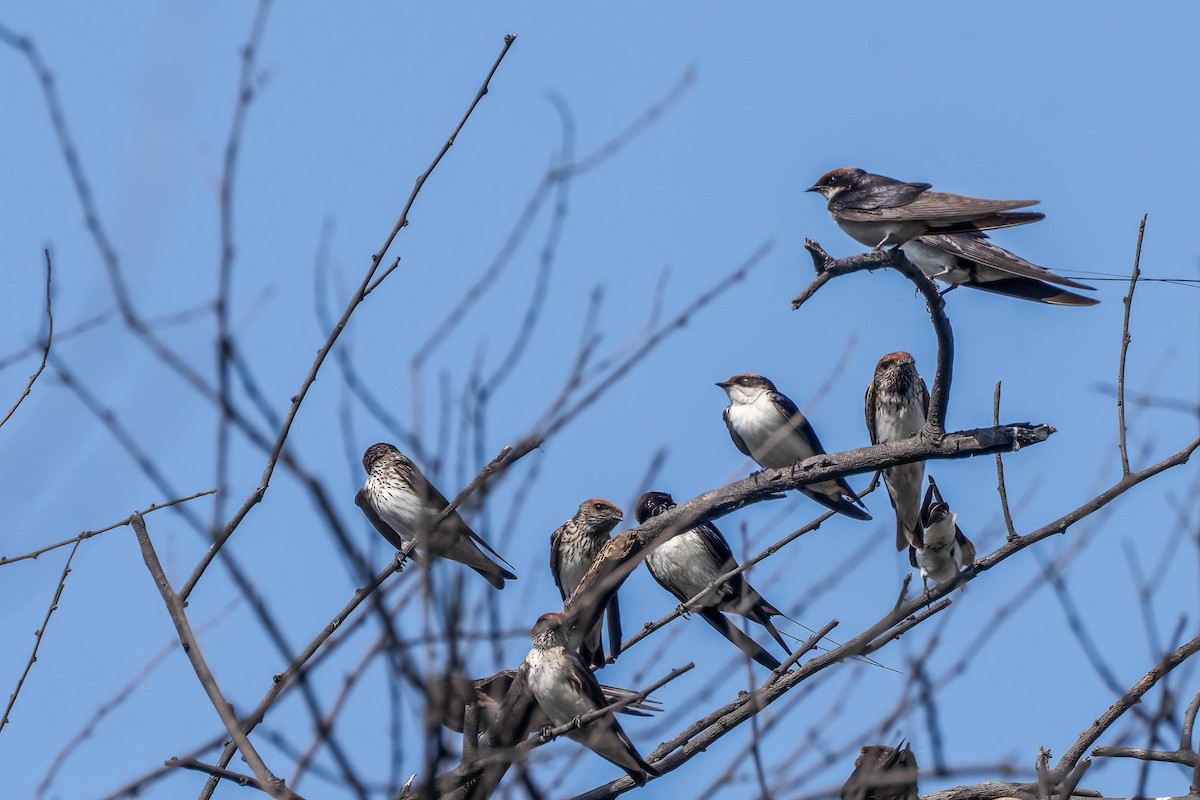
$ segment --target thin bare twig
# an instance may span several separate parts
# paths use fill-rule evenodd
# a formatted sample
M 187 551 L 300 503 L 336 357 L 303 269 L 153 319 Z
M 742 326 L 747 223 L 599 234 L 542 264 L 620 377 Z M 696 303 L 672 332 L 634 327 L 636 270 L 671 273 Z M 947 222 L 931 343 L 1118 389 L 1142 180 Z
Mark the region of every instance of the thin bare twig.
M 0 427 L 7 423 L 31 391 L 34 384 L 45 369 L 51 346 L 53 335 L 53 319 L 51 301 L 51 261 L 48 249 L 44 251 L 46 266 L 46 280 L 45 285 L 47 331 L 43 346 L 42 359 L 37 369 L 30 377 L 22 393 L 15 403 L 0 421 Z
M 1131 340 L 1129 328 L 1132 300 L 1140 272 L 1140 261 L 1144 232 L 1148 215 L 1144 215 L 1139 226 L 1133 269 L 1130 278 L 1128 294 L 1123 298 L 1124 310 L 1117 387 L 1117 405 L 1119 429 L 1119 449 L 1123 473 L 1127 477 L 1130 473 L 1126 442 L 1127 430 L 1125 416 L 1125 375 L 1127 351 Z
M 37 558 L 46 552 L 85 540 L 109 531 L 132 524 L 133 514 L 123 520 L 93 531 L 85 531 L 78 535 L 23 555 L 12 557 L 6 557 L 0 556 L 0 566 L 24 560 Z M 170 507 L 212 494 L 217 490 L 209 490 L 159 504 L 154 504 L 145 509 L 134 513 L 144 516 L 155 511 Z
M 35 643 L 29 659 L 3 712 L 0 716 L 0 732 L 9 722 L 9 714 L 14 706 L 21 689 L 33 665 L 36 661 L 38 651 L 51 616 L 58 606 L 65 584 L 66 579 L 70 572 L 70 564 L 81 542 L 77 540 L 66 561 L 54 594 L 41 626 L 35 633 Z
M 997 487 L 1001 502 L 1002 511 L 1007 531 L 1007 540 L 1012 541 L 1018 538 L 1013 522 L 1008 501 L 1001 453 L 997 452 L 995 456 L 996 469 L 998 483 Z M 1001 382 L 997 381 L 994 392 L 994 424 L 999 426 L 999 417 L 1001 393 Z

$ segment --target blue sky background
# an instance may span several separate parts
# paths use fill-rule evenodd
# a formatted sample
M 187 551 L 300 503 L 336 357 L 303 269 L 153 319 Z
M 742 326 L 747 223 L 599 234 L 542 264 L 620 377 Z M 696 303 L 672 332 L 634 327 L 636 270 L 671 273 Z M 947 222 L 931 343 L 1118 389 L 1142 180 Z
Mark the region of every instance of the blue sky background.
M 922 303 L 898 275 L 862 273 L 834 281 L 797 313 L 787 303 L 813 275 L 802 240 L 812 236 L 838 257 L 859 251 L 804 188 L 832 167 L 854 166 L 976 197 L 1040 198 L 1046 221 L 995 237 L 1031 261 L 1082 280 L 1129 273 L 1140 216 L 1149 214 L 1142 266 L 1146 277 L 1200 278 L 1195 231 L 1200 113 L 1191 98 L 1200 12 L 1193 5 L 967 4 L 608 5 L 596 11 L 545 4 L 459 6 L 372 3 L 273 7 L 258 62 L 264 76 L 248 116 L 235 193 L 236 264 L 230 316 L 275 413 L 283 413 L 328 332 L 314 314 L 314 265 L 325 225 L 335 310 L 360 279 L 413 185 L 464 110 L 508 32 L 521 35 L 469 124 L 422 193 L 392 251 L 402 266 L 359 310 L 340 342 L 396 417 L 411 419 L 410 354 L 498 252 L 563 141 L 552 94 L 571 109 L 579 155 L 608 142 L 693 68 L 696 80 L 655 124 L 603 164 L 572 181 L 545 305 L 524 359 L 494 399 L 483 461 L 528 431 L 568 375 L 592 288 L 603 287 L 603 351 L 617 347 L 646 323 L 662 271 L 670 272 L 663 316 L 671 316 L 770 240 L 774 246 L 750 276 L 689 322 L 592 408 L 514 470 L 499 490 L 485 529 L 522 578 L 495 600 L 505 628 L 521 630 L 560 602 L 545 567 L 548 536 L 588 496 L 608 497 L 627 509 L 656 450 L 669 452 L 656 487 L 686 499 L 749 472 L 719 418 L 726 399 L 712 383 L 742 371 L 768 375 L 807 412 L 829 451 L 866 445 L 861 395 L 881 354 L 909 349 L 929 381 L 936 348 Z M 896 669 L 940 635 L 926 669 L 935 676 L 961 656 L 981 627 L 998 627 L 938 702 L 948 764 L 1032 763 L 1039 744 L 1060 755 L 1111 701 L 1040 575 L 1041 564 L 1089 541 L 1071 565 L 1067 588 L 1121 687 L 1143 675 L 1182 617 L 1184 638 L 1197 634 L 1197 471 L 1190 465 L 1132 491 L 1111 508 L 973 582 L 938 625 L 924 625 L 878 657 Z M 217 189 L 251 3 L 9 5 L 0 22 L 33 39 L 53 73 L 85 170 L 140 312 L 149 317 L 181 311 L 213 297 L 218 259 Z M 1060 431 L 1047 443 L 1005 459 L 1018 530 L 1029 531 L 1074 508 L 1119 477 L 1114 396 L 1124 283 L 1096 280 L 1099 307 L 1062 310 L 959 289 L 946 298 L 958 346 L 948 428 L 988 425 L 995 381 L 1004 381 L 1003 419 L 1052 423 Z M 63 744 L 175 634 L 128 529 L 85 542 L 0 746 L 0 768 L 12 797 L 30 797 Z M 0 351 L 17 351 L 40 334 L 44 246 L 54 253 L 54 314 L 59 331 L 112 307 L 114 301 L 31 71 L 16 50 L 0 47 L 0 259 Z M 50 369 L 0 435 L 1 553 L 15 556 L 166 499 Z M 215 412 L 113 320 L 54 351 L 131 432 L 182 495 L 213 487 Z M 891 607 L 908 563 L 890 547 L 894 523 L 885 497 L 874 495 L 872 524 L 836 519 L 759 567 L 751 578 L 769 600 L 815 627 L 836 616 L 848 637 Z M 353 583 L 301 486 L 282 472 L 229 544 L 298 649 L 353 593 Z M 46 797 L 95 798 L 221 730 L 185 659 L 176 651 L 67 763 Z M 797 797 L 844 780 L 853 756 L 840 758 L 801 788 L 787 783 L 882 717 L 904 690 L 905 675 L 848 665 L 789 708 L 763 745 L 781 797 Z M 697 670 L 658 693 L 676 725 L 631 721 L 626 728 L 643 753 L 748 683 L 729 646 L 695 620 L 673 623 L 668 653 L 647 642 L 601 674 L 607 683 L 645 683 L 691 659 Z M 353 505 L 362 449 L 390 434 L 346 395 L 332 359 L 303 406 L 287 446 L 332 486 L 340 515 L 380 569 L 390 554 Z M 524 313 L 550 222 L 546 203 L 502 276 L 436 352 L 415 391 L 436 410 L 442 373 L 460 393 L 475 360 L 494 370 Z M 1129 388 L 1194 403 L 1200 393 L 1200 288 L 1150 282 L 1137 289 Z M 67 554 L 64 550 L 0 570 L 0 686 L 15 685 Z M 238 709 L 253 707 L 283 664 L 243 604 L 201 636 L 205 654 Z M 1003 540 L 991 458 L 930 467 L 982 554 Z M 383 782 L 389 777 L 381 667 L 352 695 L 341 728 L 361 772 Z M 1174 452 L 1197 434 L 1197 415 L 1130 405 L 1130 453 L 1136 469 Z M 800 498 L 748 509 L 721 523 L 736 553 L 755 552 L 816 515 L 817 505 Z M 750 740 L 747 727 L 645 792 L 701 796 Z M 147 520 L 170 578 L 180 585 L 205 547 L 179 516 L 160 511 Z M 207 315 L 162 333 L 198 370 L 213 374 L 213 322 Z M 676 605 L 640 570 L 623 596 L 627 632 Z M 227 514 L 256 487 L 265 457 L 236 436 Z M 211 618 L 237 594 L 221 568 L 213 567 L 190 600 L 194 622 Z M 523 634 L 470 654 L 474 673 L 517 665 L 529 644 Z M 1083 783 L 1119 797 L 1136 791 L 1136 768 L 1098 763 Z M 578 759 L 553 797 L 584 789 L 618 774 L 591 756 Z M 308 744 L 308 713 L 293 698 L 268 715 L 267 726 Z M 934 758 L 930 732 L 917 713 L 873 738 L 910 738 L 923 766 Z M 438 483 L 452 496 L 483 463 L 454 445 Z M 532 469 L 541 470 L 515 531 L 499 535 L 516 485 Z M 316 673 L 327 704 L 368 639 Z M 154 786 L 145 798 L 191 796 L 201 779 L 181 772 Z M 0 372 L 3 395 L 15 399 L 38 360 L 34 355 Z M 1185 794 L 1183 771 L 1156 766 L 1148 792 Z M 1136 604 L 1137 570 L 1157 584 L 1151 627 Z M 837 586 L 807 602 L 826 576 L 861 547 L 863 556 Z M 725 782 L 724 797 L 746 796 L 754 778 L 745 760 Z M 349 796 L 311 775 L 299 790 L 311 797 Z M 922 782 L 922 791 L 992 777 L 988 772 Z M 565 740 L 542 749 L 559 764 L 578 748 Z M 1194 670 L 1176 685 L 1180 710 L 1196 688 Z M 998 626 L 993 614 L 1016 595 L 1027 599 Z M 353 436 L 346 442 L 338 416 L 348 402 Z M 819 720 L 821 742 L 799 738 Z M 211 499 L 192 506 L 210 520 Z M 264 744 L 268 764 L 285 758 Z

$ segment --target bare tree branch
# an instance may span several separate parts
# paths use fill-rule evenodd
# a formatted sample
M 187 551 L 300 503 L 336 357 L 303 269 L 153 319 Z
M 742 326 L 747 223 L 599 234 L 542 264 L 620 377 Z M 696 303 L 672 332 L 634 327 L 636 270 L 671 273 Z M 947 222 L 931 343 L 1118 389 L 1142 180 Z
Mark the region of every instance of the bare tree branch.
M 65 584 L 66 579 L 70 572 L 70 565 L 81 541 L 77 540 L 66 561 L 50 605 L 47 610 L 41 626 L 35 633 L 35 645 L 13 692 L 10 696 L 4 711 L 0 716 L 0 733 L 9 722 L 9 714 L 14 706 L 23 685 L 33 665 L 36 661 L 38 651 L 51 616 L 58 606 Z
M 1117 405 L 1119 430 L 1119 449 L 1123 473 L 1126 476 L 1130 474 L 1130 469 L 1126 445 L 1127 428 L 1125 418 L 1125 378 L 1127 353 L 1131 338 L 1129 332 L 1130 316 L 1133 296 L 1140 273 L 1140 261 L 1144 232 L 1148 215 L 1144 215 L 1139 226 L 1134 264 L 1130 279 L 1128 294 L 1123 298 L 1124 310 L 1117 384 Z
M 46 266 L 46 284 L 45 288 L 46 306 L 47 332 L 44 341 L 41 361 L 35 372 L 31 375 L 25 388 L 16 402 L 0 421 L 0 427 L 7 423 L 31 391 L 34 384 L 45 369 L 50 350 L 53 337 L 53 317 L 51 303 L 51 261 L 48 249 L 44 251 Z

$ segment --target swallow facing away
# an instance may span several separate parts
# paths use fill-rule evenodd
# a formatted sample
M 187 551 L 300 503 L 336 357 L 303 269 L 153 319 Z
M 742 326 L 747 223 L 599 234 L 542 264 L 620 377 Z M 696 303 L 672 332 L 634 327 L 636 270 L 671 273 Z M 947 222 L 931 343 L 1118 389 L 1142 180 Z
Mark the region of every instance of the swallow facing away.
M 909 557 L 912 567 L 920 569 L 923 582 L 928 590 L 928 581 L 933 580 L 937 586 L 954 580 L 962 568 L 974 562 L 976 555 L 974 544 L 961 532 L 956 523 L 957 514 L 951 513 L 949 506 L 943 499 L 931 475 L 920 514 L 919 537 L 909 548 Z
M 917 372 L 911 354 L 902 351 L 885 355 L 877 364 L 872 382 L 867 387 L 864 403 L 866 426 L 873 445 L 904 439 L 919 433 L 925 424 L 928 411 L 929 397 L 925 383 Z M 896 549 L 901 552 L 919 537 L 922 486 L 924 475 L 924 462 L 914 462 L 883 469 L 883 479 L 896 515 Z
M 458 676 L 451 676 L 446 687 L 446 695 L 440 708 L 436 709 L 440 724 L 457 733 L 463 733 L 466 707 L 473 703 L 479 707 L 478 733 L 482 734 L 494 725 L 503 702 L 517 674 L 516 670 L 506 670 L 491 676 L 476 680 Z M 662 710 L 658 702 L 646 697 L 623 708 L 616 713 L 637 716 L 649 716 Z M 601 685 L 601 691 L 608 705 L 638 694 L 630 690 Z M 534 706 L 533 713 L 526 726 L 526 731 L 535 731 L 550 725 L 550 720 L 539 707 Z
M 1059 286 L 1089 290 L 1093 287 L 1057 275 L 993 244 L 982 231 L 946 234 L 929 234 L 917 237 L 899 246 L 901 250 L 927 276 L 950 284 L 951 288 L 961 285 L 1021 299 L 1061 306 L 1089 306 L 1097 304 L 1098 300 L 1065 290 Z
M 542 615 L 531 630 L 532 648 L 526 657 L 529 687 L 538 704 L 554 726 L 564 725 L 591 711 L 602 708 L 608 704 L 597 681 L 578 654 L 567 647 L 567 634 L 562 628 L 562 615 L 552 613 Z M 642 758 L 613 715 L 608 714 L 567 732 L 567 736 L 621 768 L 640 786 L 659 773 Z
M 363 465 L 369 477 L 354 499 L 372 524 L 389 543 L 399 551 L 415 537 L 424 552 L 465 564 L 475 570 L 497 589 L 504 589 L 504 580 L 516 580 L 516 575 L 495 563 L 481 550 L 480 546 L 502 561 L 502 557 L 471 529 L 456 511 L 434 530 L 428 529 L 449 504 L 445 498 L 423 475 L 413 462 L 390 444 L 378 443 L 368 447 L 363 456 Z
M 715 384 L 725 390 L 731 404 L 722 412 L 731 437 L 739 450 L 765 468 L 783 468 L 825 451 L 811 425 L 790 399 L 778 391 L 769 379 L 756 374 L 741 374 Z M 865 511 L 865 506 L 843 478 L 798 487 L 800 491 L 828 508 L 858 520 L 871 520 L 871 515 Z
M 573 594 L 596 558 L 610 538 L 610 532 L 623 518 L 620 508 L 608 501 L 594 498 L 581 503 L 574 517 L 556 530 L 551 536 L 550 549 L 550 570 L 564 602 Z M 580 651 L 585 662 L 592 670 L 602 668 L 606 663 L 604 651 L 601 620 L 597 619 L 596 623 L 584 637 Z M 621 629 L 617 595 L 614 591 L 606 607 L 610 648 L 614 661 L 619 653 L 621 642 Z
M 915 756 L 907 744 L 901 741 L 903 748 L 880 745 L 863 746 L 855 763 L 855 769 L 842 788 L 840 796 L 842 800 L 918 800 L 917 764 Z
M 1016 209 L 1038 204 L 1038 200 L 988 200 L 930 191 L 931 185 L 926 183 L 907 183 L 854 168 L 840 168 L 825 174 L 807 191 L 818 192 L 828 200 L 828 211 L 835 222 L 849 237 L 877 251 L 887 245 L 898 245 L 923 234 L 991 229 L 1031 223 L 1043 219 L 1044 214 L 1033 212 L 1004 213 Z
M 710 585 L 721 575 L 737 567 L 737 563 L 725 538 L 711 522 L 703 521 L 656 546 L 646 557 L 645 562 L 653 578 L 682 603 L 686 603 Z M 788 654 L 790 650 L 771 620 L 771 616 L 783 616 L 781 612 L 763 599 L 749 584 L 743 572 L 723 584 L 695 612 L 721 634 L 759 664 L 774 671 L 781 663 L 729 621 L 721 612 L 737 614 L 763 626 Z M 676 506 L 670 495 L 662 492 L 647 492 L 639 500 L 634 513 L 639 524 Z

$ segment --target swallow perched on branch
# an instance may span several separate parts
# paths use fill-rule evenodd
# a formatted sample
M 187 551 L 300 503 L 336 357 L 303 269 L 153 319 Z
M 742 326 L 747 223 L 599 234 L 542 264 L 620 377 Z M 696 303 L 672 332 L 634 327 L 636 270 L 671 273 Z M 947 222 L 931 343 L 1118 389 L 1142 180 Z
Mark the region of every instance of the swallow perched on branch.
M 562 615 L 553 613 L 541 616 L 530 632 L 532 648 L 526 657 L 529 688 L 541 709 L 555 726 L 565 725 L 585 714 L 609 705 L 598 682 L 577 653 L 567 648 L 567 634 L 562 628 Z M 608 714 L 567 732 L 567 736 L 621 768 L 640 786 L 659 773 L 642 758 L 613 715 Z
M 1093 287 L 1065 278 L 1029 262 L 994 244 L 981 232 L 922 235 L 902 244 L 900 248 L 912 263 L 930 278 L 945 282 L 951 287 L 964 286 L 1016 298 L 1060 306 L 1089 306 L 1097 304 L 1098 300 L 1065 290 L 1061 286 L 1091 291 Z
M 948 504 L 943 499 L 931 475 L 920 513 L 919 537 L 909 548 L 910 563 L 915 568 L 919 568 L 927 591 L 927 582 L 932 579 L 937 586 L 954 580 L 963 567 L 974 562 L 976 555 L 975 547 L 956 524 L 957 515 L 951 512 Z
M 912 437 L 924 427 L 928 411 L 929 396 L 925 383 L 917 372 L 911 354 L 902 351 L 885 355 L 877 364 L 872 382 L 867 387 L 864 403 L 866 426 L 873 445 Z M 896 515 L 896 550 L 902 551 L 919 537 L 922 486 L 924 474 L 924 462 L 914 462 L 883 469 L 883 479 Z
M 713 523 L 704 520 L 656 545 L 644 560 L 653 578 L 683 604 L 714 583 L 723 574 L 737 568 L 737 563 L 726 540 Z M 728 620 L 721 612 L 737 614 L 763 626 L 788 654 L 790 650 L 771 620 L 771 616 L 783 616 L 782 612 L 765 601 L 759 593 L 750 586 L 742 572 L 718 587 L 695 611 L 716 630 L 758 663 L 773 670 L 781 666 L 779 662 Z M 634 513 L 639 524 L 677 506 L 669 494 L 658 492 L 647 492 L 639 500 Z
M 722 412 L 731 437 L 739 450 L 765 468 L 783 468 L 825 451 L 808 421 L 789 398 L 777 391 L 773 383 L 762 375 L 740 374 L 716 384 L 726 392 L 731 404 Z M 828 508 L 858 520 L 871 520 L 864 505 L 843 478 L 798 487 L 800 491 Z
M 896 747 L 877 745 L 863 746 L 855 763 L 855 769 L 842 788 L 840 796 L 842 800 L 918 800 L 917 761 L 909 746 L 903 741 Z
M 983 230 L 1031 223 L 1043 219 L 1044 214 L 1033 212 L 1006 213 L 1012 210 L 1038 204 L 1038 200 L 988 200 L 932 191 L 928 183 L 908 183 L 855 168 L 840 168 L 825 174 L 807 191 L 818 192 L 828 200 L 828 210 L 835 223 L 853 239 L 878 251 L 886 245 L 899 245 L 923 234 Z
M 445 497 L 427 480 L 413 462 L 391 444 L 378 443 L 368 447 L 363 456 L 363 464 L 369 478 L 354 499 L 372 524 L 397 551 L 414 539 L 424 552 L 465 564 L 480 574 L 498 589 L 504 589 L 504 580 L 516 580 L 516 575 L 498 565 L 486 556 L 480 546 L 501 561 L 502 557 L 471 529 L 456 511 L 434 528 L 434 522 L 449 504 Z
M 595 559 L 610 539 L 610 532 L 623 518 L 620 508 L 608 501 L 594 497 L 582 503 L 573 518 L 553 532 L 550 544 L 550 570 L 564 602 L 574 593 Z M 603 643 L 602 622 L 598 619 L 592 629 L 585 634 L 580 651 L 585 663 L 593 670 L 604 666 L 606 662 Z M 621 642 L 620 611 L 615 591 L 606 606 L 610 650 L 614 661 L 619 653 Z

